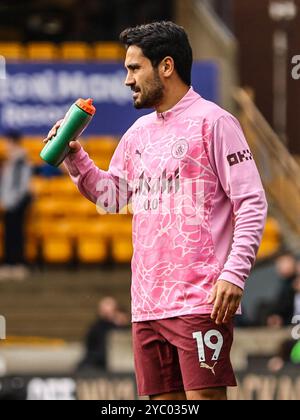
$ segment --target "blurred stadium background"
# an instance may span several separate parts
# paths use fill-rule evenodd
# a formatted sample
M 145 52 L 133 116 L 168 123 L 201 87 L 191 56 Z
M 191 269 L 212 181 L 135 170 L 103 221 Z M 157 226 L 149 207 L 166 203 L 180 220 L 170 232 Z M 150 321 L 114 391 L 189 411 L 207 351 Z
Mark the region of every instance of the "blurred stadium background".
M 214 100 L 238 116 L 256 159 L 268 197 L 269 215 L 256 266 L 248 282 L 244 300 L 244 316 L 238 319 L 233 359 L 240 383 L 239 390 L 231 393 L 232 399 L 300 399 L 299 352 L 295 346 L 300 335 L 292 321 L 292 315 L 300 315 L 299 298 L 300 289 L 292 291 L 294 278 L 299 276 L 300 267 L 296 260 L 300 255 L 300 121 L 299 117 L 300 85 L 294 66 L 300 62 L 300 1 L 238 0 L 87 0 L 83 3 L 76 0 L 0 0 L 0 52 L 2 68 L 0 74 L 0 158 L 5 161 L 4 133 L 14 128 L 22 133 L 22 142 L 34 170 L 31 186 L 34 197 L 27 219 L 25 250 L 29 273 L 23 280 L 3 277 L 0 282 L 0 314 L 6 318 L 6 340 L 0 340 L 0 399 L 132 399 L 136 398 L 129 329 L 115 329 L 110 333 L 107 345 L 107 367 L 105 372 L 95 369 L 80 373 L 76 368 L 84 353 L 84 337 L 96 315 L 98 301 L 106 296 L 113 296 L 125 311 L 130 312 L 130 260 L 132 251 L 130 215 L 100 215 L 92 204 L 80 196 L 63 169 L 56 171 L 42 164 L 39 155 L 42 148 L 41 141 L 53 124 L 78 97 L 94 97 L 98 113 L 83 140 L 86 149 L 101 169 L 106 169 L 120 137 L 140 114 L 132 109 L 130 97 L 122 86 L 124 50 L 118 43 L 118 33 L 127 26 L 156 20 L 171 19 L 184 26 L 190 35 L 196 61 L 193 76 L 195 88 L 206 98 Z M 278 308 L 278 298 L 285 307 L 283 290 L 287 283 L 294 298 L 290 316 L 282 322 L 272 322 L 270 315 L 284 316 Z M 289 351 L 283 351 L 284 344 L 292 338 L 293 331 L 294 342 Z M 0 223 L 0 234 L 3 242 L 3 222 Z

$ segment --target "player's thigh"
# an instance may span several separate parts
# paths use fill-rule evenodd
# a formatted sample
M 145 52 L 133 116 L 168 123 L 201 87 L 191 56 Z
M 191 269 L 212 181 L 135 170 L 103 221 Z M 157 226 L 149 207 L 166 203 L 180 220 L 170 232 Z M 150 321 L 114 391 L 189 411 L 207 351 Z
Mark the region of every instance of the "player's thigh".
M 177 345 L 181 371 L 185 391 L 203 390 L 216 390 L 208 393 L 224 396 L 224 388 L 231 386 L 236 386 L 236 382 L 230 359 L 230 354 L 233 338 L 233 327 L 231 324 L 225 325 L 217 325 L 211 320 L 209 315 L 182 316 L 177 325 L 177 335 L 179 338 L 176 344 Z M 222 391 L 215 391 L 222 388 Z M 202 395 L 206 392 L 202 391 Z
M 138 323 L 133 323 L 133 343 L 135 370 L 138 392 L 139 396 L 148 396 L 157 398 L 162 395 L 184 393 L 184 389 L 181 374 L 177 348 L 170 343 L 155 329 L 152 322 L 142 322 Z

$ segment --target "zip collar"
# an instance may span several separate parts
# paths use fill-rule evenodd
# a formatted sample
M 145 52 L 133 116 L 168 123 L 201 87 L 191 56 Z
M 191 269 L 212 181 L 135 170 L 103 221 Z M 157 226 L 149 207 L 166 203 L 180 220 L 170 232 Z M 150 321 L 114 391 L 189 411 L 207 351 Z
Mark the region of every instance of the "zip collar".
M 201 98 L 199 94 L 194 91 L 193 87 L 191 87 L 185 96 L 172 108 L 162 113 L 160 113 L 156 112 L 157 118 L 160 121 L 168 121 L 171 119 L 175 118 L 185 111 L 188 108 L 195 102 Z

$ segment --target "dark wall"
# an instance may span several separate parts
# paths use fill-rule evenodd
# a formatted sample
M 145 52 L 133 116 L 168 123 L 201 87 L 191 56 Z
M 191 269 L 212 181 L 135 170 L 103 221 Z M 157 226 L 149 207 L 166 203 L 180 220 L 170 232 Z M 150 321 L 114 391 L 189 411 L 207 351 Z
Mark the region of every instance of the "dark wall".
M 234 0 L 233 8 L 234 18 L 234 31 L 239 41 L 240 46 L 239 53 L 239 64 L 241 84 L 244 86 L 249 86 L 253 88 L 255 93 L 256 102 L 259 108 L 270 123 L 273 124 L 273 51 L 272 42 L 275 24 L 270 18 L 268 12 L 269 0 Z M 300 154 L 300 140 L 299 136 L 300 130 L 300 80 L 293 80 L 291 74 L 293 66 L 291 62 L 293 55 L 300 55 L 300 0 L 296 0 L 298 7 L 298 14 L 295 20 L 289 24 L 289 46 L 288 79 L 288 128 L 289 148 L 294 153 Z
M 69 41 L 82 41 L 93 42 L 99 40 L 117 40 L 120 32 L 128 26 L 139 24 L 156 20 L 173 19 L 173 0 L 70 0 L 66 1 L 60 0 L 0 0 L 0 41 L 21 41 L 25 42 L 36 41 L 50 41 L 54 42 Z

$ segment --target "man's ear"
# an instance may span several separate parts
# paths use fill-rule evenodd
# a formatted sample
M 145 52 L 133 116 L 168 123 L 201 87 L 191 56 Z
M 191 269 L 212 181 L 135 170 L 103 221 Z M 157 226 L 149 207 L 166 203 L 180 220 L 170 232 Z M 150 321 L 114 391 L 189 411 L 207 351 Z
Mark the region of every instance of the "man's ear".
M 161 70 L 161 75 L 166 78 L 170 78 L 174 72 L 175 66 L 174 61 L 172 57 L 167 57 L 163 59 L 160 66 Z

